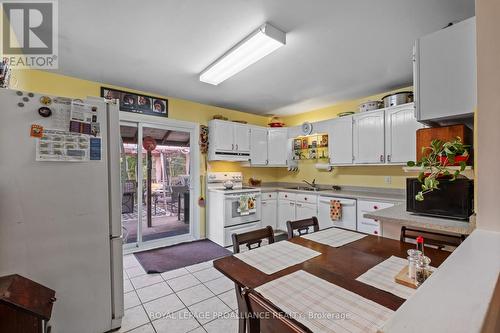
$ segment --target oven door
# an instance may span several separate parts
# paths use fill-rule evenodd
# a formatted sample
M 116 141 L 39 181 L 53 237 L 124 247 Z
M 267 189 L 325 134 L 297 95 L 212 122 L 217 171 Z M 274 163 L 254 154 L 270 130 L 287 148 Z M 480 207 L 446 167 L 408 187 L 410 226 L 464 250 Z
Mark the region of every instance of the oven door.
M 229 194 L 225 195 L 224 210 L 224 226 L 227 227 L 241 224 L 246 223 L 256 222 L 261 220 L 261 193 L 247 193 L 255 196 L 255 212 L 245 215 L 241 215 L 238 211 L 239 206 L 240 194 Z

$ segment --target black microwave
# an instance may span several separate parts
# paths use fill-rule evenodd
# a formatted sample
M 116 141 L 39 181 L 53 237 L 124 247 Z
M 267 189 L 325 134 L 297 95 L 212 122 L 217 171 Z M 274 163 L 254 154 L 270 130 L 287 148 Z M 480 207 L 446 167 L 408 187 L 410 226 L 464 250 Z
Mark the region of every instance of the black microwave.
M 424 201 L 418 201 L 414 198 L 420 190 L 422 185 L 417 178 L 408 178 L 406 182 L 406 199 L 407 203 L 406 207 L 408 212 L 412 212 L 421 215 L 425 215 L 464 220 L 468 220 L 473 213 L 474 209 L 474 184 L 473 180 L 467 179 L 457 179 L 453 181 L 445 180 L 440 181 L 439 188 L 424 195 Z

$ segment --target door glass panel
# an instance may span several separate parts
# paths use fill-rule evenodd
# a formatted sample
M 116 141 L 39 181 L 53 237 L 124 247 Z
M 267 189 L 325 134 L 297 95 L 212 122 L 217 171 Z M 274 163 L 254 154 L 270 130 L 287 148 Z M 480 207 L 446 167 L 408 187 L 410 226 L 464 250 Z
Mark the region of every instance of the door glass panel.
M 138 179 L 137 175 L 138 153 L 137 145 L 138 129 L 137 124 L 123 124 L 120 125 L 121 143 L 121 153 L 120 164 L 121 174 L 122 196 L 122 224 L 123 240 L 125 244 L 136 244 L 138 240 L 138 227 L 139 223 L 138 218 L 138 198 L 137 194 L 138 188 Z
M 143 180 L 143 197 L 142 242 L 156 240 L 190 233 L 190 195 L 189 191 L 190 185 L 190 133 L 162 128 L 149 127 L 145 125 L 142 128 L 142 143 L 141 147 Z

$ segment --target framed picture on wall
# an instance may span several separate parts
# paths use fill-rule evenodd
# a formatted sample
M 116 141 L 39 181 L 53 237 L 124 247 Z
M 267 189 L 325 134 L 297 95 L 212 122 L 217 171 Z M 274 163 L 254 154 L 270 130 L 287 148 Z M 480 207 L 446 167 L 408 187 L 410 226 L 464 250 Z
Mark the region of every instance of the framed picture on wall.
M 160 98 L 118 90 L 106 87 L 101 87 L 101 97 L 108 99 L 119 99 L 119 107 L 120 111 L 130 112 L 163 117 L 168 117 L 168 100 Z

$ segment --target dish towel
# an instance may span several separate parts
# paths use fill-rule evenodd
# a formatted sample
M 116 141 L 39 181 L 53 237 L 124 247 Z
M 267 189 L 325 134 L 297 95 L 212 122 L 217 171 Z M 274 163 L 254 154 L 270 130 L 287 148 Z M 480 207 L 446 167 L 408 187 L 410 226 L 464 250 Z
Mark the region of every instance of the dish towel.
M 255 201 L 256 200 L 254 195 L 250 195 L 242 194 L 240 197 L 239 201 L 239 205 L 237 211 L 240 215 L 249 215 L 256 212 Z
M 330 219 L 333 221 L 339 221 L 342 217 L 342 205 L 340 201 L 338 200 L 331 200 L 330 203 Z

